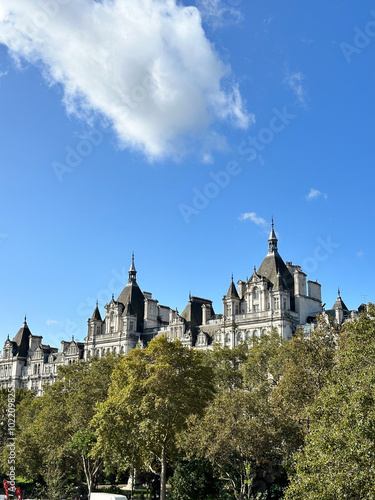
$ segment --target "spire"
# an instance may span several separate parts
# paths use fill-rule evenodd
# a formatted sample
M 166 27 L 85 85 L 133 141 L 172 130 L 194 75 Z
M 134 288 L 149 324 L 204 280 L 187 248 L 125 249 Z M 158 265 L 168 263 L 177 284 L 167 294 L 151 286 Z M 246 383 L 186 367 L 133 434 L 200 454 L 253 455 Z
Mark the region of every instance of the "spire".
M 340 309 L 348 311 L 348 309 L 346 305 L 342 299 L 341 296 L 340 288 L 338 288 L 338 295 L 336 300 L 333 306 L 333 309 Z
M 26 326 L 27 326 L 27 322 L 26 315 L 25 313 L 24 321 L 23 325 Z
M 225 297 L 227 298 L 231 298 L 236 297 L 234 298 L 239 298 L 237 290 L 233 280 L 233 274 L 232 272 L 231 282 L 227 293 Z
M 136 280 L 136 275 L 137 273 L 134 262 L 134 252 L 132 252 L 132 261 L 131 266 L 129 270 L 129 278 L 128 282 L 130 283 L 134 282 L 135 284 Z
M 274 286 L 274 291 L 278 291 L 286 289 L 285 288 L 282 278 L 282 276 L 279 269 L 277 271 L 277 277 L 276 282 Z
M 277 251 L 277 244 L 278 240 L 275 233 L 274 228 L 274 221 L 272 216 L 271 231 L 268 241 L 269 247 L 269 253 L 274 253 L 272 252 Z
M 125 310 L 125 314 L 123 315 L 128 316 L 135 316 L 135 315 L 131 306 L 131 304 L 130 299 L 127 304 Z
M 96 307 L 91 317 L 91 320 L 97 320 L 102 321 L 102 320 L 98 306 L 98 301 L 96 301 Z

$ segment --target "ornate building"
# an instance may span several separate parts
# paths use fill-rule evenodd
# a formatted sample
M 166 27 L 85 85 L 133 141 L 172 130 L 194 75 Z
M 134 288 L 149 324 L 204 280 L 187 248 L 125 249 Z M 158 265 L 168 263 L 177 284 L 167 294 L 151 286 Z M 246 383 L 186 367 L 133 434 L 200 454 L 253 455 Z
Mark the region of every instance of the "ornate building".
M 58 366 L 85 360 L 92 356 L 102 356 L 109 352 L 125 354 L 137 346 L 144 348 L 153 337 L 163 334 L 172 340 L 178 337 L 185 346 L 200 349 L 210 349 L 215 344 L 232 348 L 243 342 L 251 342 L 252 338 L 268 333 L 273 327 L 284 339 L 290 339 L 296 328 L 302 326 L 307 333 L 313 328 L 317 315 L 323 312 L 321 297 L 321 285 L 316 281 L 309 281 L 300 266 L 283 261 L 278 251 L 278 242 L 273 223 L 268 241 L 268 252 L 257 271 L 255 267 L 252 276 L 244 281 L 239 279 L 237 288 L 232 278 L 228 291 L 223 297 L 223 314 L 215 314 L 211 300 L 190 296 L 188 303 L 182 313 L 162 305 L 147 292 L 142 292 L 137 282 L 137 275 L 133 254 L 128 282 L 116 300 L 112 299 L 104 308 L 104 319 L 97 305 L 88 323 L 87 335 L 83 342 L 63 341 L 60 349 L 42 344 L 42 337 L 33 335 L 25 321 L 13 340 L 7 338 L 0 361 L 0 385 L 5 388 L 10 386 L 28 388 L 41 395 L 45 384 L 52 384 L 56 378 Z M 332 309 L 325 312 L 340 324 L 353 315 L 342 301 L 340 293 Z

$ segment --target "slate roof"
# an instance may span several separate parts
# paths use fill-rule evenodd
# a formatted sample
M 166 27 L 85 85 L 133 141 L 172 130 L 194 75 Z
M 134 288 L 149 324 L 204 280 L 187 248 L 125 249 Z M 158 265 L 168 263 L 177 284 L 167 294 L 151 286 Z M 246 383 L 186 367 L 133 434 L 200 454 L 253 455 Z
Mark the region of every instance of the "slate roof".
M 125 309 L 130 301 L 132 313 L 137 315 L 137 331 L 143 331 L 144 313 L 144 296 L 138 285 L 136 281 L 132 281 L 127 283 L 117 299 L 117 302 L 123 303 L 124 309 Z
M 95 309 L 92 315 L 91 319 L 93 320 L 97 320 L 102 321 L 101 315 L 98 307 L 98 304 L 97 304 Z
M 341 309 L 345 311 L 348 311 L 348 309 L 346 305 L 343 301 L 341 297 L 340 290 L 338 290 L 338 296 L 333 306 L 333 308 L 334 310 Z
M 189 301 L 187 305 L 183 311 L 180 316 L 185 319 L 188 328 L 186 329 L 190 329 L 193 333 L 194 339 L 195 341 L 197 327 L 202 324 L 202 305 L 205 304 L 210 305 L 211 307 L 212 314 L 214 314 L 212 307 L 212 301 L 198 297 L 192 296 Z
M 13 340 L 13 342 L 17 344 L 17 346 L 15 354 L 18 354 L 18 356 L 23 357 L 27 357 L 29 346 L 29 337 L 32 335 L 30 331 L 25 318 L 25 320 L 22 326 L 18 332 L 17 333 Z
M 125 308 L 125 309 L 124 313 L 125 311 L 126 316 L 135 315 L 132 308 L 131 302 L 128 302 Z
M 239 298 L 239 296 L 235 285 L 233 281 L 233 277 L 232 275 L 232 280 L 227 293 L 226 296 L 226 298 L 233 298 L 231 297 Z
M 257 274 L 262 276 L 268 279 L 273 285 L 277 287 L 281 286 L 285 289 L 287 289 L 292 293 L 294 293 L 294 279 L 277 250 L 273 250 L 273 251 L 267 254 L 257 272 Z M 281 279 L 281 285 L 278 277 L 278 273 L 280 273 Z

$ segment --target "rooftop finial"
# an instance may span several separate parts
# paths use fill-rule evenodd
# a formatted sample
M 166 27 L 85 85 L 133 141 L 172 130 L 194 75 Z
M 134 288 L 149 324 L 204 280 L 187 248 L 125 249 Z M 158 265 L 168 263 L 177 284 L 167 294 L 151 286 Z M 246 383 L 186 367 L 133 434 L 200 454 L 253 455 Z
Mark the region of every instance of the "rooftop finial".
M 274 228 L 274 220 L 272 215 L 271 230 L 271 232 L 268 240 L 269 246 L 269 253 L 271 253 L 275 251 L 277 251 L 277 244 L 278 240 L 275 233 Z
M 136 282 L 136 276 L 137 272 L 135 267 L 134 258 L 134 250 L 132 253 L 132 261 L 131 266 L 129 270 L 129 282 Z
M 27 321 L 26 315 L 25 313 L 24 321 L 24 325 L 26 325 Z
M 98 299 L 96 302 L 96 306 L 98 309 Z
M 341 297 L 340 291 L 340 287 L 338 287 L 338 297 Z
M 232 283 L 234 281 L 233 277 L 233 273 L 232 271 L 231 278 Z

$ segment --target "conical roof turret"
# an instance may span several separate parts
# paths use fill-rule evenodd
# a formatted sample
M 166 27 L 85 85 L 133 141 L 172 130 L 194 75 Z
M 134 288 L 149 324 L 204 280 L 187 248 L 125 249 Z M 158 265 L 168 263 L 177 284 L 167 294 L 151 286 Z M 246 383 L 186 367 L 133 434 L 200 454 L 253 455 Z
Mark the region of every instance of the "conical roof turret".
M 98 306 L 98 300 L 96 303 L 96 307 L 91 317 L 91 320 L 102 321 L 101 315 Z
M 232 275 L 231 282 L 227 293 L 226 296 L 226 298 L 239 298 L 239 296 L 235 285 L 233 279 L 233 273 Z

